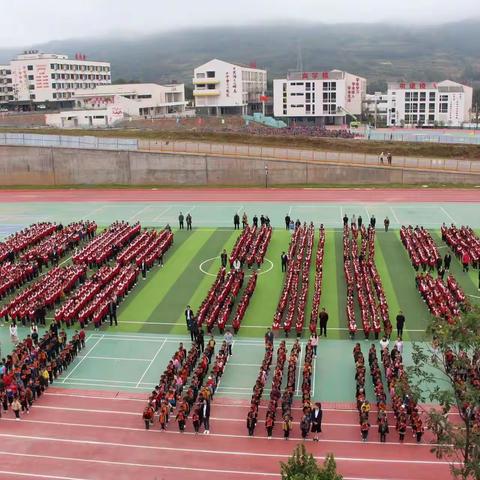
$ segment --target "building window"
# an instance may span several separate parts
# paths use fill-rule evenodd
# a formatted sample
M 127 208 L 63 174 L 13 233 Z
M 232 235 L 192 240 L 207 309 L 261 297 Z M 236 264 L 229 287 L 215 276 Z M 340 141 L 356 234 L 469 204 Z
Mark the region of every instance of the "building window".
M 430 92 L 429 95 L 429 100 L 431 101 L 435 101 L 436 94 L 434 93 L 436 92 Z
M 429 123 L 434 123 L 435 121 L 435 115 L 429 115 Z
M 207 74 L 207 78 L 215 78 L 215 71 L 207 71 L 206 74 Z
M 32 75 L 28 75 L 28 79 L 29 81 L 33 81 L 34 80 L 34 76 Z
M 28 71 L 32 71 L 33 69 L 33 65 L 28 65 L 27 68 Z
M 435 103 L 429 103 L 429 112 L 435 112 Z
M 441 112 L 439 113 L 448 113 L 448 103 L 440 103 L 439 107 L 440 107 L 439 111 Z
M 35 98 L 35 94 L 30 94 L 30 100 L 35 100 L 36 96 Z

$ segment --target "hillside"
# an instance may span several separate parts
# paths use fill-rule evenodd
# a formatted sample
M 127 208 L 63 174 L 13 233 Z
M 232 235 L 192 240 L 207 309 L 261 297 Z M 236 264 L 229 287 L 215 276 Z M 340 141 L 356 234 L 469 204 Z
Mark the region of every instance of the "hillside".
M 368 77 L 371 90 L 383 86 L 385 81 L 402 78 L 431 81 L 449 78 L 480 85 L 480 58 L 477 53 L 480 42 L 480 20 L 468 21 L 437 26 L 399 26 L 383 24 L 297 24 L 198 29 L 191 29 L 138 37 L 56 41 L 40 45 L 28 45 L 13 49 L 0 49 L 0 63 L 7 61 L 22 48 L 35 48 L 44 51 L 72 54 L 81 51 L 92 59 L 107 60 L 112 63 L 114 80 L 121 79 L 160 82 L 176 81 L 190 83 L 193 67 L 214 57 L 245 63 L 256 61 L 257 65 L 268 69 L 270 79 L 284 75 L 290 69 L 295 69 L 297 62 L 298 43 L 302 48 L 304 70 L 340 68 Z

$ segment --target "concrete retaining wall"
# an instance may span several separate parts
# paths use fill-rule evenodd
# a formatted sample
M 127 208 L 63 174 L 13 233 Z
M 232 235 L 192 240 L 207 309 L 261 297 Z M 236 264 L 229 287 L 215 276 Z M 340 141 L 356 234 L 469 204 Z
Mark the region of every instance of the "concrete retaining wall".
M 239 157 L 139 152 L 86 150 L 32 147 L 0 146 L 0 185 L 70 185 L 93 184 L 156 185 L 265 185 L 265 165 L 268 165 L 268 181 L 270 185 L 293 184 L 388 184 L 443 183 L 480 184 L 480 173 L 471 174 L 393 167 L 344 165 L 340 164 L 256 159 Z

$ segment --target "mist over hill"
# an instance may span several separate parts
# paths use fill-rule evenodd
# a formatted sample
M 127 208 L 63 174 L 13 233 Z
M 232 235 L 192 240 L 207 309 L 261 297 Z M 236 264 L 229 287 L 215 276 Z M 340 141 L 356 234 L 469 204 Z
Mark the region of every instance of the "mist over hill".
M 72 56 L 77 52 L 85 53 L 89 59 L 111 61 L 114 82 L 120 79 L 162 83 L 176 81 L 190 84 L 194 67 L 212 58 L 216 58 L 243 63 L 256 62 L 257 66 L 268 69 L 269 79 L 283 77 L 289 69 L 296 69 L 299 47 L 302 55 L 304 70 L 325 70 L 334 68 L 343 69 L 369 78 L 369 91 L 384 88 L 387 80 L 409 79 L 430 81 L 448 79 L 463 81 L 475 86 L 480 86 L 480 56 L 477 49 L 480 44 L 480 19 L 433 26 L 407 26 L 388 24 L 317 24 L 307 23 L 273 24 L 264 26 L 216 27 L 188 29 L 142 36 L 123 36 L 55 41 L 44 44 L 22 46 L 17 49 L 0 49 L 0 63 L 5 62 L 24 49 L 34 48 L 44 52 L 64 53 Z

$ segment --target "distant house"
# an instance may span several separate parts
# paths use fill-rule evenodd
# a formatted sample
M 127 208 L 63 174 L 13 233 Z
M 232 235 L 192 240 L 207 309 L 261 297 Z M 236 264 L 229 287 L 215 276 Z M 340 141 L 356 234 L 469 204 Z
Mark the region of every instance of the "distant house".
M 193 83 L 194 87 L 193 93 L 195 100 L 195 106 L 197 113 L 207 115 L 249 114 L 262 110 L 262 101 L 261 97 L 265 95 L 267 88 L 267 71 L 250 66 L 226 62 L 218 59 L 214 59 L 194 69 Z

